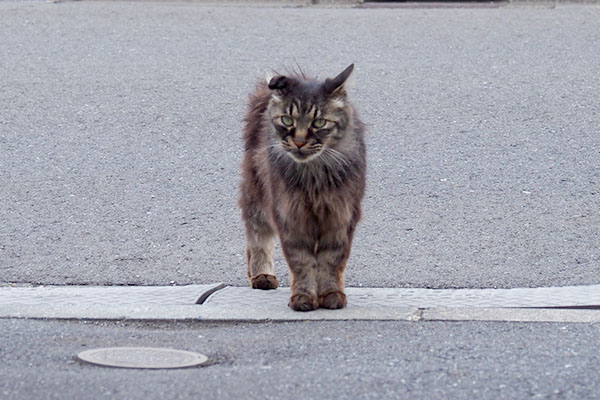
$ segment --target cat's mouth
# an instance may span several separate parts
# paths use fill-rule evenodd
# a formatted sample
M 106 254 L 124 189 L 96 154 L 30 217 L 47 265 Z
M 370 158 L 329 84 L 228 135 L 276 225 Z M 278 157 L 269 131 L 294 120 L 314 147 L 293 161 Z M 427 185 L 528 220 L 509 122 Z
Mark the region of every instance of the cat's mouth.
M 308 151 L 303 151 L 300 149 L 292 149 L 294 150 L 289 150 L 288 153 L 294 160 L 301 163 L 303 162 L 307 162 L 316 158 L 317 158 L 321 151 L 317 150 L 318 151 L 314 151 L 306 152 Z
M 322 146 L 310 146 L 298 147 L 292 144 L 291 140 L 282 140 L 281 144 L 287 154 L 295 161 L 300 163 L 304 163 L 312 160 L 317 158 L 322 151 Z

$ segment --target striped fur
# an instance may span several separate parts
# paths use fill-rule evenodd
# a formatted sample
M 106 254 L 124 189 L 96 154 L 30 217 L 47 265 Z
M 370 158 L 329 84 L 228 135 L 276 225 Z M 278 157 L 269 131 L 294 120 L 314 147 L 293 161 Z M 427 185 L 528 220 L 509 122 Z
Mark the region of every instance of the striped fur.
M 244 135 L 245 153 L 242 169 L 240 204 L 246 229 L 248 273 L 252 288 L 273 289 L 279 285 L 274 273 L 273 256 L 274 239 L 279 236 L 285 257 L 290 269 L 292 293 L 289 306 L 295 310 L 307 311 L 319 308 L 342 308 L 347 304 L 344 289 L 344 273 L 350 252 L 354 230 L 361 216 L 361 202 L 365 188 L 366 158 L 363 136 L 364 126 L 349 102 L 343 84 L 352 70 L 351 66 L 336 77 L 322 82 L 298 76 L 275 76 L 266 84 L 259 84 L 250 99 Z

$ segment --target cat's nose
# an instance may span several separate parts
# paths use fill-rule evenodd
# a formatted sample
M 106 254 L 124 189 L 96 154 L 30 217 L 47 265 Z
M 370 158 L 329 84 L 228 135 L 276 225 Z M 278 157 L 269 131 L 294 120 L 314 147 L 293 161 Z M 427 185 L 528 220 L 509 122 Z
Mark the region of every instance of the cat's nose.
M 298 148 L 300 148 L 306 144 L 306 140 L 305 140 L 302 138 L 294 138 L 293 140 L 295 144 Z

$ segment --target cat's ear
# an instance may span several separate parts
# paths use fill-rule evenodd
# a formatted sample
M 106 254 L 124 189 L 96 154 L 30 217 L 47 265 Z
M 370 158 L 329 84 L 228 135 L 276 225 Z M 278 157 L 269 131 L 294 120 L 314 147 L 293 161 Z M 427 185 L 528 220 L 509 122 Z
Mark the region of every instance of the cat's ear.
M 273 72 L 269 71 L 268 70 L 265 74 L 265 81 L 267 85 L 268 85 L 275 75 Z
M 274 90 L 282 90 L 282 91 L 288 88 L 289 84 L 289 79 L 285 76 L 280 75 L 273 77 L 268 81 L 268 85 L 269 89 Z
M 326 79 L 323 84 L 323 88 L 326 94 L 330 95 L 335 93 L 338 94 L 345 94 L 345 90 L 344 85 L 352 73 L 354 68 L 354 64 L 350 64 L 345 70 L 335 77 Z

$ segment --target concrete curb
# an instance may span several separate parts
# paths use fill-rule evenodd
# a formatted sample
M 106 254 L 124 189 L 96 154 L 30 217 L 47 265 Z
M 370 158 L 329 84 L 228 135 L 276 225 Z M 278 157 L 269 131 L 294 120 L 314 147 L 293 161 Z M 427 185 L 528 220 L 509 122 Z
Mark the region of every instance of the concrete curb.
M 252 322 L 319 321 L 352 320 L 375 321 L 480 321 L 519 322 L 600 323 L 600 311 L 580 309 L 533 309 L 511 308 L 436 308 L 429 309 L 407 308 L 390 308 L 348 307 L 342 310 L 318 310 L 306 313 L 295 312 L 283 305 L 279 308 L 257 307 L 250 309 L 226 309 L 208 306 L 143 306 L 139 307 L 123 306 L 110 307 L 89 305 L 79 306 L 30 306 L 19 305 L 11 307 L 0 305 L 0 318 L 50 319 L 55 320 L 103 320 L 156 321 L 193 321 L 216 322 Z
M 552 322 L 575 323 L 596 323 L 600 322 L 600 310 L 572 309 L 534 309 L 512 308 L 460 308 L 456 309 L 440 308 L 436 308 L 428 310 L 424 310 L 423 315 L 421 320 L 430 321 L 492 321 L 515 322 Z
M 282 288 L 272 291 L 253 290 L 249 288 L 229 287 L 222 284 L 154 287 L 97 287 L 75 286 L 51 287 L 0 287 L 0 318 L 127 320 L 189 320 L 212 321 L 252 321 L 365 320 L 435 321 L 499 321 L 522 322 L 572 322 L 595 323 L 600 322 L 600 309 L 572 309 L 572 307 L 587 308 L 600 306 L 600 285 L 558 288 L 478 289 L 454 289 L 348 288 L 349 305 L 341 310 L 329 310 L 321 309 L 306 313 L 296 312 L 286 307 L 290 288 Z M 204 300 L 201 304 L 196 304 L 200 299 Z
M 354 307 L 383 308 L 516 308 L 600 307 L 600 285 L 588 286 L 493 289 L 434 289 L 412 288 L 346 288 L 349 305 Z M 255 290 L 248 287 L 234 287 L 228 286 L 216 292 L 205 300 L 204 305 L 225 308 L 253 308 L 257 306 L 276 308 L 286 304 L 291 294 L 289 288 L 281 288 L 269 291 Z

